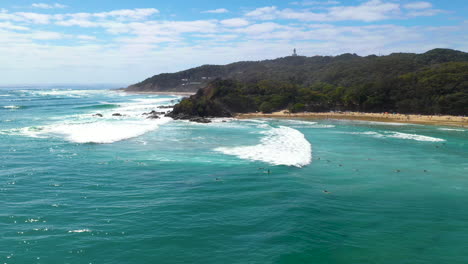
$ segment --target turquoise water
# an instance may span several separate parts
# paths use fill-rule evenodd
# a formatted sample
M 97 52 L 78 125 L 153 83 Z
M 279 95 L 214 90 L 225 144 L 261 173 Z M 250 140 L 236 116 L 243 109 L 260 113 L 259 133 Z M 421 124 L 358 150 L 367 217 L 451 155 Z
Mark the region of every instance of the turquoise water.
M 0 263 L 392 263 L 468 263 L 468 154 L 466 129 L 430 126 L 325 120 L 217 120 L 210 124 L 197 124 L 167 119 L 146 120 L 141 114 L 181 99 L 177 96 L 131 95 L 86 87 L 52 88 L 0 88 Z M 123 117 L 111 115 L 119 112 Z

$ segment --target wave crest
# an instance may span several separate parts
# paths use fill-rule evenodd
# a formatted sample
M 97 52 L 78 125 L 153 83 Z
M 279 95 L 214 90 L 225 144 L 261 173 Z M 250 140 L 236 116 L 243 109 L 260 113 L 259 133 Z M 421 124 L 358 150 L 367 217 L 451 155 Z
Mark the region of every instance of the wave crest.
M 282 165 L 300 167 L 310 164 L 312 159 L 312 149 L 311 145 L 307 140 L 302 133 L 295 129 L 289 127 L 281 126 L 277 128 L 272 128 L 267 131 L 261 133 L 265 135 L 261 140 L 260 144 L 252 146 L 245 146 L 229 148 L 225 147 L 216 148 L 215 151 L 230 155 L 236 156 L 242 159 L 265 162 L 275 165 Z

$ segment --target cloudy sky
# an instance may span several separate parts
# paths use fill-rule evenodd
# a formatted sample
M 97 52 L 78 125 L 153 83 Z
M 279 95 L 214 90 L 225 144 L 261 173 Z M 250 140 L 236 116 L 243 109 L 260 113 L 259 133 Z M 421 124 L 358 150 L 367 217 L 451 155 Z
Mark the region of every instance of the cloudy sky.
M 468 5 L 466 0 L 437 0 L 429 1 L 407 0 L 358 0 L 354 1 L 324 0 L 291 0 L 238 0 L 234 1 L 214 0 L 185 1 L 181 0 L 63 0 L 51 1 L 1 0 L 0 5 L 0 84 L 95 83 L 129 84 L 140 81 L 157 73 L 172 72 L 204 64 L 224 64 L 241 60 L 259 60 L 288 56 L 295 47 L 300 55 L 335 55 L 348 52 L 362 55 L 398 52 L 422 52 L 438 47 L 468 51 Z

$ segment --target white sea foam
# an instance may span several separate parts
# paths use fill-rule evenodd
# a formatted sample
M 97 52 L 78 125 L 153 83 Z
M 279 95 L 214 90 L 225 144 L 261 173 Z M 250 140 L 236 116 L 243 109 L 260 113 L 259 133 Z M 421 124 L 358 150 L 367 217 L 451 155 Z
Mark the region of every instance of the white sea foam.
M 259 123 L 265 123 L 269 122 L 267 120 L 257 119 L 239 119 L 236 121 L 243 122 Z
M 438 130 L 447 131 L 452 131 L 463 132 L 466 130 L 462 129 L 448 128 L 438 128 Z
M 443 139 L 433 137 L 425 136 L 414 134 L 410 134 L 397 132 L 393 132 L 392 134 L 386 136 L 388 137 L 405 139 L 409 139 L 419 141 L 438 142 L 446 141 Z
M 41 96 L 57 96 L 76 97 L 88 96 L 92 95 L 105 93 L 109 93 L 109 91 L 107 90 L 79 90 L 69 89 L 65 90 L 61 89 L 55 89 L 51 90 L 46 90 L 32 91 L 28 91 L 26 92 L 30 92 L 34 95 Z
M 237 121 L 237 119 L 233 118 L 213 118 L 211 119 L 212 123 L 227 123 L 235 121 Z
M 243 159 L 266 162 L 275 165 L 281 165 L 301 167 L 308 165 L 312 159 L 312 149 L 310 144 L 301 132 L 292 128 L 281 126 L 278 128 L 271 128 L 267 131 L 263 132 L 264 136 L 261 140 L 260 144 L 252 146 L 245 146 L 229 148 L 225 147 L 216 148 L 215 151 L 221 152 L 228 155 L 233 155 Z
M 91 230 L 89 229 L 80 229 L 76 230 L 71 230 L 67 232 L 69 233 L 78 233 L 91 232 Z
M 350 134 L 363 135 L 370 135 L 382 137 L 383 135 L 379 133 L 371 131 L 366 131 L 368 132 L 351 132 L 346 134 Z
M 180 99 L 182 97 L 178 96 L 173 96 L 175 97 L 165 98 L 141 98 L 133 99 L 131 100 L 139 103 L 150 104 L 155 104 L 171 102 L 171 101 Z
M 155 108 L 159 112 L 166 112 L 171 109 L 159 109 L 158 107 L 162 106 L 167 105 L 173 100 L 178 99 L 175 97 L 171 98 L 151 98 L 137 99 L 133 99 L 132 102 L 118 104 L 122 107 L 113 110 L 113 111 L 133 116 L 140 115 L 145 111 L 155 110 Z
M 446 141 L 443 139 L 415 134 L 410 134 L 398 132 L 385 131 L 385 132 L 380 133 L 372 131 L 369 131 L 365 132 L 352 132 L 347 134 L 368 135 L 379 138 L 393 138 L 404 139 L 420 141 L 433 142 L 441 142 Z
M 166 103 L 174 98 L 151 98 L 149 99 L 136 99 L 129 103 L 122 103 L 120 107 L 112 109 L 107 109 L 99 111 L 104 117 L 97 117 L 92 115 L 96 112 L 91 112 L 86 114 L 70 115 L 53 118 L 54 123 L 41 126 L 20 128 L 19 129 L 1 130 L 0 134 L 20 135 L 39 138 L 55 136 L 61 137 L 71 142 L 80 143 L 111 143 L 140 136 L 150 131 L 156 130 L 159 126 L 173 120 L 167 117 L 162 117 L 158 119 L 147 119 L 142 113 L 156 109 L 162 103 Z M 113 113 L 119 113 L 123 116 L 112 116 Z
M 369 121 L 361 120 L 336 120 L 342 123 L 353 123 L 366 124 L 375 125 L 379 125 L 386 126 L 384 125 L 391 126 L 417 126 L 417 124 L 406 123 L 390 122 Z
M 284 122 L 288 123 L 288 125 L 290 125 L 295 128 L 333 128 L 336 126 L 334 125 L 318 124 L 317 122 L 301 120 L 281 120 Z
M 140 136 L 148 132 L 156 129 L 161 125 L 170 121 L 172 119 L 165 117 L 155 120 L 143 120 L 113 121 L 104 121 L 88 123 L 65 124 L 61 125 L 48 126 L 41 134 L 56 135 L 63 136 L 66 140 L 77 143 L 111 143 L 123 140 Z
M 7 106 L 3 106 L 3 108 L 8 109 L 18 109 L 21 107 L 19 106 L 13 105 L 9 105 Z
M 308 121 L 300 120 L 285 120 L 283 121 L 291 124 L 307 125 L 314 125 L 318 123 L 316 122 Z
M 43 131 L 43 127 L 37 126 L 39 127 L 32 127 L 16 128 L 12 129 L 0 130 L 0 134 L 7 135 L 19 135 L 31 137 L 36 138 L 42 138 L 47 137 L 42 135 Z

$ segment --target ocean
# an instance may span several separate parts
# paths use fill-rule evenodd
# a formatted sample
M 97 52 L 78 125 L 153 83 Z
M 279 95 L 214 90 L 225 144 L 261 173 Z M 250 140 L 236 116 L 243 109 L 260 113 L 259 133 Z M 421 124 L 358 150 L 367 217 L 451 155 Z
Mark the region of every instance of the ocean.
M 169 118 L 147 119 L 141 114 L 152 110 L 165 111 L 182 97 L 176 96 L 126 94 L 92 86 L 43 87 L 0 87 L 0 263 L 303 263 L 452 263 L 468 263 L 468 130 L 463 128 L 358 121 L 263 119 L 216 119 L 208 125 L 175 120 Z

